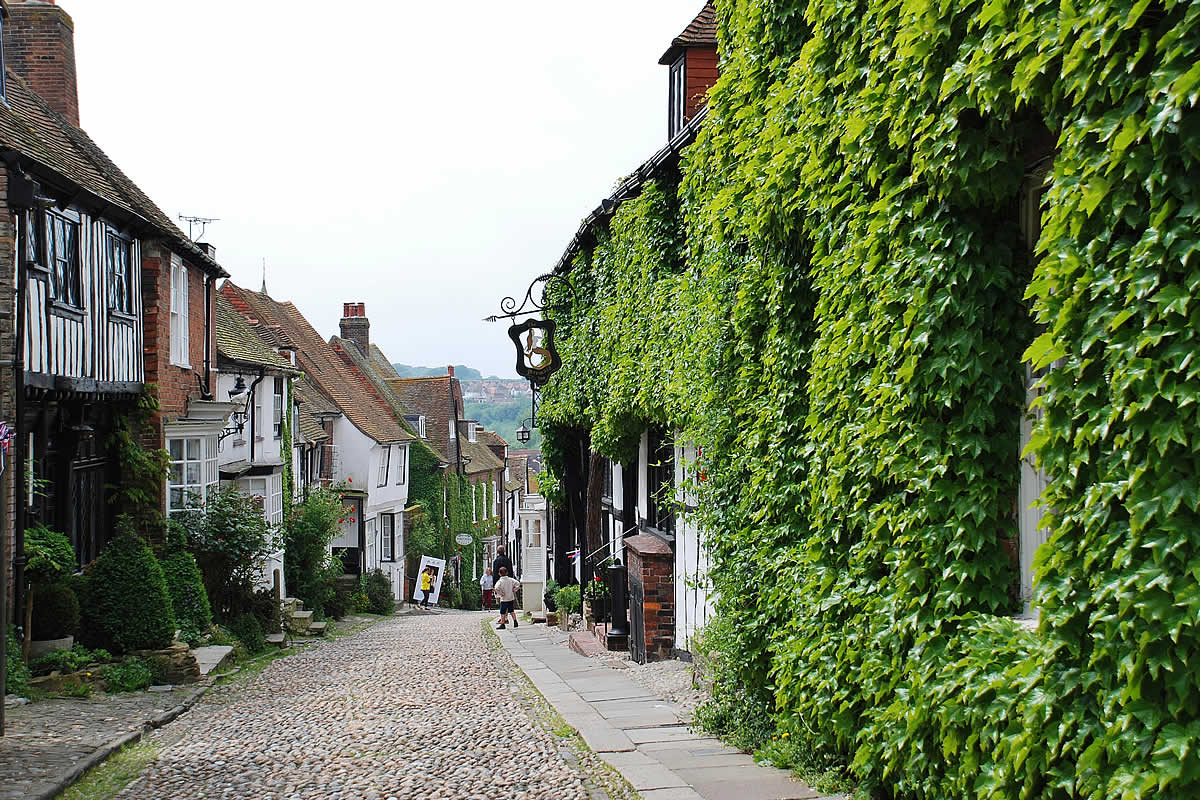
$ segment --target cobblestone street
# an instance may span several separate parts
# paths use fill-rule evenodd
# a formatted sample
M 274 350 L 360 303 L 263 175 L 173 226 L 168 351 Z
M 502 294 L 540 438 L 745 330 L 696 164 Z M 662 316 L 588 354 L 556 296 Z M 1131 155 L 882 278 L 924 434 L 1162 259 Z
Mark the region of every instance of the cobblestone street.
M 185 717 L 163 730 L 164 748 L 158 760 L 119 796 L 125 798 L 403 798 L 557 798 L 582 800 L 590 796 L 575 758 L 529 711 L 507 654 L 490 651 L 480 625 L 486 617 L 475 613 L 447 612 L 391 618 L 359 633 L 276 662 L 248 684 L 210 693 Z

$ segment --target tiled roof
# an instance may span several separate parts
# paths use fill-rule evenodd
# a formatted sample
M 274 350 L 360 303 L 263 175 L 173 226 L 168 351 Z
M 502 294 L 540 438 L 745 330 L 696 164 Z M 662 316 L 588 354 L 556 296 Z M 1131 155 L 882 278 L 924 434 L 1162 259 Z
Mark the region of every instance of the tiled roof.
M 331 347 L 365 377 L 390 408 L 394 416 L 402 426 L 417 438 L 403 417 L 411 413 L 383 376 L 379 374 L 376 363 L 377 360 L 387 361 L 379 352 L 380 359 L 366 360 L 355 342 L 335 336 L 330 339 Z M 373 352 L 378 350 L 377 346 L 371 345 Z
M 715 8 L 713 2 L 709 0 L 694 20 L 672 42 L 670 47 L 660 59 L 659 63 L 663 65 L 669 65 L 677 58 L 680 49 L 699 46 L 714 47 L 718 44 L 716 35 L 717 29 Z
M 399 378 L 400 376 L 393 366 L 379 347 L 372 343 L 370 346 L 371 353 L 370 354 L 371 362 L 380 377 L 384 379 Z
M 133 183 L 82 130 L 74 126 L 53 110 L 14 73 L 10 71 L 6 75 L 6 103 L 0 103 L 0 147 L 10 148 L 23 156 L 23 165 L 32 170 L 57 176 L 58 181 L 42 175 L 64 193 L 71 194 L 83 190 L 120 212 L 143 220 L 176 252 L 216 276 L 228 275 L 214 259 L 189 240 L 160 208 Z
M 330 399 L 306 376 L 302 376 L 295 383 L 296 394 L 300 401 L 310 413 L 317 417 L 330 414 L 338 415 L 342 413 L 335 403 Z
M 293 375 L 299 375 L 300 371 L 291 365 L 289 361 L 281 356 L 250 326 L 242 315 L 235 311 L 226 297 L 217 292 L 215 296 L 215 335 L 218 357 L 240 364 L 258 367 L 265 367 L 277 372 Z
M 497 457 L 484 441 L 479 440 L 472 442 L 464 437 L 460 437 L 462 453 L 471 459 L 469 463 L 464 465 L 464 473 L 469 474 L 493 471 L 504 467 L 504 461 Z
M 333 402 L 349 421 L 370 438 L 382 443 L 405 442 L 414 439 L 394 418 L 390 409 L 364 376 L 344 361 L 290 302 L 279 303 L 263 293 L 248 291 L 227 280 L 220 290 L 252 325 L 279 326 L 297 347 L 297 363 L 317 387 Z
M 296 414 L 296 423 L 299 432 L 306 442 L 314 443 L 324 441 L 329 438 L 317 418 L 302 404 Z
M 451 417 L 450 383 L 451 379 L 449 375 L 412 378 L 393 378 L 386 381 L 407 408 L 413 413 L 426 416 L 426 442 L 442 461 L 451 464 L 458 458 L 449 436 L 449 421 Z

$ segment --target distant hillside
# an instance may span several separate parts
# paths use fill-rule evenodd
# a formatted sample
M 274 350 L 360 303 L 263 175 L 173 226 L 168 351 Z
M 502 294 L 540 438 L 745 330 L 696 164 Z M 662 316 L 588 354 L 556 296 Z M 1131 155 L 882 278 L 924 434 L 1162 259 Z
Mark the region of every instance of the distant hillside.
M 414 377 L 429 377 L 446 374 L 446 366 L 430 367 L 411 366 L 397 363 L 392 365 L 401 377 L 405 378 Z M 455 376 L 463 380 L 479 380 L 483 377 L 478 370 L 462 365 L 454 365 Z

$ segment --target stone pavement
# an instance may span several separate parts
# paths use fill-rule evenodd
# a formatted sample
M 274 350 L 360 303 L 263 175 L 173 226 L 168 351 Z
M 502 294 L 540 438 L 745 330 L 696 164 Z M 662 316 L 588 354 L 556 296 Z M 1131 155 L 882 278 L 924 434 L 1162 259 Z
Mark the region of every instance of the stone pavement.
M 86 770 L 100 762 L 125 743 L 138 739 L 146 729 L 160 726 L 176 717 L 197 700 L 203 690 L 196 687 L 188 687 L 160 693 L 100 694 L 91 698 L 61 698 L 7 708 L 5 736 L 0 737 L 0 799 L 52 797 Z
M 757 764 L 751 756 L 729 747 L 714 738 L 697 733 L 681 722 L 674 708 L 619 671 L 552 641 L 544 626 L 529 625 L 497 632 L 504 646 L 540 692 L 601 758 L 621 773 L 645 800 L 805 800 L 822 796 L 784 771 Z
M 268 665 L 259 676 L 241 686 L 213 688 L 184 719 L 154 736 L 162 744 L 157 760 L 116 797 L 148 800 L 226 797 L 274 800 L 349 798 L 356 800 L 451 800 L 615 800 L 622 796 L 597 787 L 583 761 L 590 755 L 565 752 L 564 739 L 549 730 L 530 710 L 533 695 L 505 652 L 489 650 L 480 613 L 437 611 L 386 619 L 358 634 L 326 642 Z

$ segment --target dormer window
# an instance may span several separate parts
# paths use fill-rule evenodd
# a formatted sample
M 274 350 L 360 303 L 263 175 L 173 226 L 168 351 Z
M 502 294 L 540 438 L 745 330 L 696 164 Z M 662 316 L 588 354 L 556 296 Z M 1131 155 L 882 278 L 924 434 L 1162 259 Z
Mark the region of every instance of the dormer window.
M 469 442 L 476 442 L 476 434 L 477 426 L 475 422 L 467 422 L 467 433 Z
M 684 100 L 686 81 L 686 53 L 681 53 L 677 59 L 670 65 L 669 90 L 668 138 L 672 140 L 685 125 L 685 105 Z

